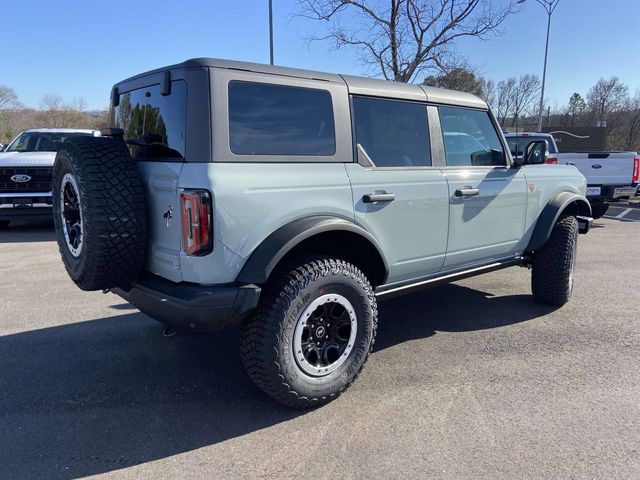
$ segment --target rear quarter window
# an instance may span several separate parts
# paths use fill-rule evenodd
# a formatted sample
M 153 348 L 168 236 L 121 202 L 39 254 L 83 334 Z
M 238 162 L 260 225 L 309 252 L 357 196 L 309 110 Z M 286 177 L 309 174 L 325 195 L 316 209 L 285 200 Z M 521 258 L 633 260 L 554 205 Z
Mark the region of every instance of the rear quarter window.
M 186 103 L 187 90 L 186 82 L 182 80 L 171 81 L 171 93 L 165 96 L 161 95 L 160 85 L 155 85 L 120 94 L 119 104 L 114 111 L 114 122 L 115 126 L 124 130 L 124 137 L 134 158 L 152 159 L 157 158 L 165 159 L 169 158 L 178 159 L 185 159 Z
M 327 156 L 335 155 L 336 147 L 334 116 L 331 95 L 329 91 L 317 89 L 239 81 L 231 81 L 228 88 L 229 104 L 229 130 L 230 150 L 237 155 Z

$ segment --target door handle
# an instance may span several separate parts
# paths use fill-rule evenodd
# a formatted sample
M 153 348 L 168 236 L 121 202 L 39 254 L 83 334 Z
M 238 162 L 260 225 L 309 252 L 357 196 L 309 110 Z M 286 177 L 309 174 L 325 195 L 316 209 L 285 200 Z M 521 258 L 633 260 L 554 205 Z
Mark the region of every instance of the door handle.
M 363 203 L 389 202 L 392 202 L 395 198 L 394 193 L 387 193 L 385 192 L 383 193 L 365 194 L 362 198 Z
M 476 196 L 480 194 L 479 189 L 475 188 L 466 187 L 464 188 L 455 190 L 455 193 L 454 193 L 456 197 L 467 197 Z

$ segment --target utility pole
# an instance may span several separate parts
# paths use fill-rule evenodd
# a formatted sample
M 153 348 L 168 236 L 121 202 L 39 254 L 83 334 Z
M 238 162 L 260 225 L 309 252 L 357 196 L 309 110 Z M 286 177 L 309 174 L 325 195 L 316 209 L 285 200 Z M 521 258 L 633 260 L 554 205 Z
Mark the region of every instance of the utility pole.
M 560 0 L 535 0 L 544 7 L 548 15 L 548 19 L 546 37 L 545 51 L 543 73 L 540 102 L 538 113 L 537 131 L 541 131 L 542 127 L 542 122 L 544 111 L 544 96 L 546 81 L 546 77 L 548 53 L 550 29 L 551 17 Z M 517 3 L 521 4 L 527 1 L 526 0 L 518 0 Z
M 272 0 L 269 0 L 268 4 L 269 10 L 269 36 L 270 58 L 270 65 L 274 65 L 274 60 L 273 37 L 273 23 L 272 4 Z

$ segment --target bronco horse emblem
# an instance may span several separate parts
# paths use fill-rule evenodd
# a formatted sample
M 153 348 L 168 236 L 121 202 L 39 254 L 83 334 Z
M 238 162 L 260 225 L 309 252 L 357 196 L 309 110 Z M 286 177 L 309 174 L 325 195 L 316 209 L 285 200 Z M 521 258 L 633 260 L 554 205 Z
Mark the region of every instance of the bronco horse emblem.
M 173 207 L 169 204 L 168 210 L 163 213 L 163 219 L 166 226 L 167 227 L 169 227 L 173 218 Z

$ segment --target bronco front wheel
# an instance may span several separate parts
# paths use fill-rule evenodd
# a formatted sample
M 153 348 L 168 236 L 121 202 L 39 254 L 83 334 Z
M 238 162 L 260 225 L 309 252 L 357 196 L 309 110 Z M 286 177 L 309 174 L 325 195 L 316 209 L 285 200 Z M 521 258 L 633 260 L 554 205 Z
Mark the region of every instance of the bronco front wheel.
M 274 274 L 265 287 L 256 313 L 245 322 L 242 329 L 240 345 L 243 363 L 248 374 L 261 389 L 282 403 L 299 408 L 307 408 L 327 403 L 335 398 L 353 382 L 365 364 L 374 341 L 377 321 L 377 307 L 372 288 L 364 274 L 356 267 L 342 260 L 316 257 L 285 268 Z
M 578 228 L 578 221 L 574 216 L 564 215 L 555 223 L 550 237 L 540 250 L 535 252 L 533 257 L 531 286 L 534 297 L 539 302 L 561 307 L 568 301 L 572 294 L 574 283 L 576 263 Z

